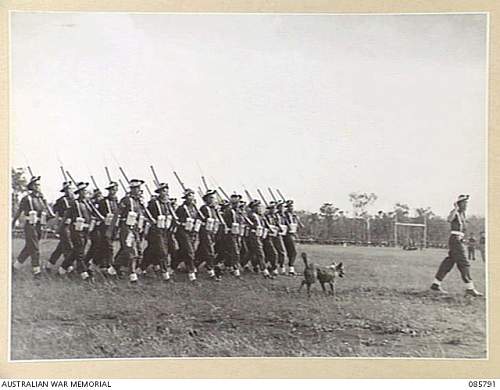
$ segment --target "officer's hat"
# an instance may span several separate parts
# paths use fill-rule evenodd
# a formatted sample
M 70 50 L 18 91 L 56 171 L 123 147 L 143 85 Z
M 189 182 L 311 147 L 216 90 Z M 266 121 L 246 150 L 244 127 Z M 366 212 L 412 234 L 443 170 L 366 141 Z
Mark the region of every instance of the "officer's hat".
M 203 196 L 203 200 L 206 200 L 208 197 L 216 194 L 216 191 L 214 190 L 207 190 L 207 191 Z
M 285 206 L 288 207 L 292 206 L 294 205 L 294 201 L 292 200 L 288 200 L 285 202 Z
M 240 200 L 242 199 L 242 195 L 235 193 L 233 193 L 230 197 L 232 201 L 233 199 L 236 200 L 236 199 Z
M 70 181 L 65 181 L 64 183 L 63 181 L 62 190 L 61 188 L 60 192 L 65 192 L 67 189 L 71 188 L 72 184 L 72 182 Z
M 189 195 L 194 194 L 195 194 L 194 190 L 188 188 L 187 190 L 186 188 L 182 197 L 184 199 L 186 199 Z
M 285 204 L 285 202 L 281 200 L 280 200 L 276 202 L 276 207 L 279 208 L 283 207 Z
M 156 193 L 158 193 L 164 189 L 169 189 L 169 187 L 168 183 L 159 183 L 158 187 L 155 190 Z
M 109 190 L 110 190 L 114 188 L 118 188 L 118 183 L 111 181 L 110 182 L 106 188 L 104 189 Z
M 457 203 L 468 200 L 471 197 L 468 195 L 460 194 L 462 195 L 459 195 L 457 199 Z
M 136 179 L 132 179 L 131 181 L 130 179 L 129 186 L 131 188 L 135 188 L 139 187 L 146 182 L 142 181 L 144 180 Z
M 28 184 L 27 185 L 28 190 L 30 190 L 34 187 L 32 186 L 41 179 L 41 176 L 33 176 L 30 180 Z
M 78 184 L 77 182 L 76 188 L 74 192 L 76 194 L 80 193 L 82 190 L 86 189 L 89 185 L 89 183 L 87 182 L 79 182 Z

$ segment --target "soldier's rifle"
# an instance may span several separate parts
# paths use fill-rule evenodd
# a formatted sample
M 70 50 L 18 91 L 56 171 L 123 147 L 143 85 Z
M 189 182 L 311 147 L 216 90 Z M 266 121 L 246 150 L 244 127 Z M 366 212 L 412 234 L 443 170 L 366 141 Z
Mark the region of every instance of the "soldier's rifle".
M 268 207 L 268 203 L 261 191 L 260 189 L 257 189 L 257 191 L 262 200 L 266 206 L 267 207 Z
M 276 189 L 277 193 L 278 193 L 282 200 L 282 201 L 286 201 L 285 197 L 283 195 L 279 189 Z
M 268 190 L 274 202 L 277 202 L 277 199 L 272 191 L 270 187 L 268 187 Z

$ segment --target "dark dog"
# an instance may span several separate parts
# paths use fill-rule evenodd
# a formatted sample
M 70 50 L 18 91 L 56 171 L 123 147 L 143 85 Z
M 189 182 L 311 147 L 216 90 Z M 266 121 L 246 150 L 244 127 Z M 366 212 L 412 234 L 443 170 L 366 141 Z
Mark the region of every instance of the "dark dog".
M 338 264 L 334 263 L 327 267 L 323 268 L 318 268 L 317 273 L 317 278 L 321 285 L 323 291 L 326 292 L 325 284 L 329 284 L 332 296 L 335 296 L 335 279 L 338 277 L 343 278 L 345 274 L 343 264 L 342 262 Z
M 310 290 L 312 285 L 318 280 L 321 285 L 322 289 L 326 294 L 326 283 L 330 286 L 331 295 L 335 296 L 335 279 L 338 277 L 343 278 L 345 273 L 343 263 L 338 264 L 334 263 L 326 267 L 319 267 L 314 264 L 308 262 L 307 256 L 306 252 L 301 254 L 305 266 L 304 273 L 304 279 L 299 288 L 299 293 L 304 285 L 306 284 L 308 296 L 310 296 Z
M 308 296 L 310 296 L 310 292 L 311 286 L 315 283 L 317 279 L 317 275 L 316 266 L 313 264 L 309 264 L 308 261 L 306 253 L 302 253 L 301 255 L 304 262 L 305 267 L 304 270 L 304 279 L 301 284 L 299 288 L 299 292 L 300 292 L 303 286 L 306 285 L 307 291 Z

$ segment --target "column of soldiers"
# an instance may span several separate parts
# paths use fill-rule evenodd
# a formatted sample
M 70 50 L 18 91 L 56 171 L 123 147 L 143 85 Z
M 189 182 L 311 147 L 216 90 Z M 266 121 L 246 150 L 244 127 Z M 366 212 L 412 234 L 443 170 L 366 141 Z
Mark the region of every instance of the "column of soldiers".
M 149 201 L 145 203 L 142 187 L 145 181 L 136 179 L 130 180 L 129 189 L 121 200 L 117 199 L 118 183 L 111 181 L 107 187 L 105 197 L 97 188 L 91 193 L 87 182 L 64 182 L 61 190 L 63 194 L 55 203 L 53 209 L 45 202 L 40 185 L 40 176 L 31 178 L 27 186 L 28 192 L 22 199 L 12 223 L 14 228 L 17 219 L 23 214 L 25 221 L 24 227 L 26 244 L 18 256 L 13 266 L 14 273 L 21 268 L 26 260 L 31 257 L 34 277 L 38 278 L 42 273 L 39 244 L 42 229 L 48 219 L 58 218 L 59 243 L 47 261 L 44 269 L 47 274 L 61 275 L 78 274 L 81 279 L 91 281 L 97 272 L 104 277 L 127 277 L 130 282 L 135 284 L 141 275 L 152 269 L 163 281 L 169 281 L 173 273 L 186 270 L 190 282 L 196 281 L 198 270 L 204 265 L 209 277 L 219 282 L 225 270 L 237 278 L 241 277 L 241 270 L 253 271 L 271 279 L 280 274 L 284 274 L 295 275 L 294 263 L 297 254 L 295 240 L 300 220 L 294 211 L 293 200 L 271 202 L 265 206 L 258 200 L 253 199 L 246 203 L 239 194 L 232 194 L 229 200 L 222 200 L 216 190 L 207 190 L 202 196 L 203 204 L 198 209 L 194 190 L 185 189 L 182 198 L 182 203 L 177 206 L 177 199 L 169 197 L 169 184 L 158 183 Z M 119 250 L 114 254 L 114 241 L 119 241 Z M 62 256 L 60 267 L 55 266 Z

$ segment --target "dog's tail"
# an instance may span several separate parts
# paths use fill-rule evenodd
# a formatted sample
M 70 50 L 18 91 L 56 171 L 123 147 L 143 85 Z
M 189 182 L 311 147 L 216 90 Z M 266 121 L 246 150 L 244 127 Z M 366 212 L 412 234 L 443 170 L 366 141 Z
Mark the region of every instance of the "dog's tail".
M 307 255 L 304 251 L 303 253 L 302 251 L 301 256 L 304 262 L 304 264 L 307 269 L 308 266 L 308 262 Z

